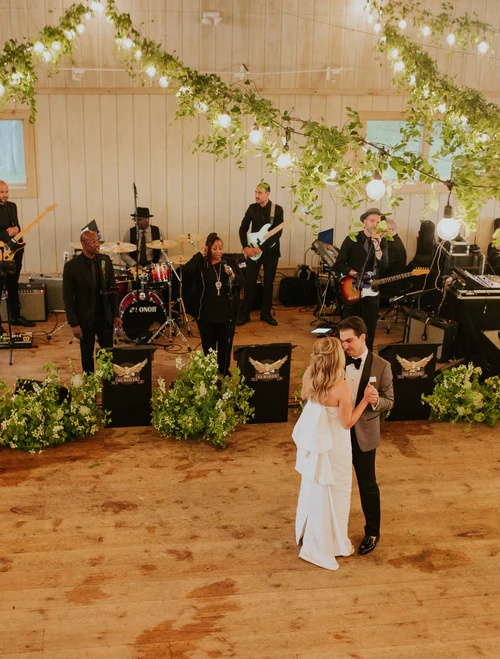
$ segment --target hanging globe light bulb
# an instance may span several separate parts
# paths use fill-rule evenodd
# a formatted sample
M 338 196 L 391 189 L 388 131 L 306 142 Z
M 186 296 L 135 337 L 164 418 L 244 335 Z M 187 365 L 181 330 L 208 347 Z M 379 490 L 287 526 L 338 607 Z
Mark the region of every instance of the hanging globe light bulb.
M 427 37 L 431 34 L 431 30 L 429 26 L 424 26 L 422 29 L 422 35 L 425 37 Z
M 167 88 L 169 85 L 169 81 L 167 77 L 165 76 L 161 76 L 158 81 L 160 86 L 163 88 Z
M 87 21 L 91 19 L 92 17 L 92 13 L 90 12 L 86 12 L 84 15 Z
M 401 19 L 398 24 L 399 28 L 402 30 L 406 29 L 407 25 L 407 21 L 405 19 Z
M 134 55 L 135 59 L 140 60 L 142 56 L 142 52 L 139 48 L 135 53 Z
M 123 42 L 123 46 L 128 50 L 129 50 L 134 46 L 134 42 L 128 36 L 127 38 L 123 39 L 122 44 Z
M 489 48 L 489 46 L 487 42 L 483 41 L 478 44 L 478 52 L 481 54 L 485 54 L 488 52 Z
M 4 85 L 0 84 L 0 97 L 4 95 L 5 91 Z
M 231 120 L 230 116 L 226 113 L 218 114 L 217 121 L 222 128 L 226 128 L 230 126 L 231 122 Z
M 452 33 L 450 33 L 447 37 L 447 41 L 450 46 L 454 45 L 455 41 L 455 35 Z
M 285 152 L 280 155 L 277 160 L 276 165 L 281 168 L 287 168 L 291 166 L 292 164 L 292 158 L 289 152 Z
M 52 58 L 52 54 L 48 51 L 45 51 L 42 56 L 45 62 L 51 62 Z
M 379 34 L 382 28 L 382 27 L 380 23 L 376 23 L 373 28 L 373 29 L 376 34 Z
M 83 34 L 84 30 L 85 32 L 86 26 L 82 23 L 81 23 L 76 26 L 76 30 L 79 34 Z
M 52 44 L 52 49 L 56 52 L 60 52 L 62 48 L 62 46 L 60 42 L 58 41 L 54 41 Z
M 45 50 L 45 47 L 43 43 L 38 41 L 34 44 L 33 49 L 35 53 L 40 54 Z
M 152 65 L 149 65 L 146 70 L 146 74 L 150 77 L 154 77 L 156 74 L 156 67 Z
M 404 71 L 405 67 L 405 66 L 404 62 L 400 61 L 399 61 L 394 64 L 394 71 L 399 72 L 400 72 Z
M 252 144 L 257 145 L 261 142 L 263 138 L 263 134 L 262 133 L 258 128 L 254 128 L 249 134 L 249 140 Z
M 368 183 L 366 187 L 366 192 L 368 196 L 373 200 L 379 200 L 384 196 L 385 192 L 385 185 L 381 179 L 381 177 L 379 173 L 375 171 L 373 180 Z
M 436 228 L 438 236 L 443 240 L 453 240 L 458 235 L 460 228 L 460 224 L 453 216 L 453 210 L 451 205 L 447 204 L 445 207 L 443 217 L 438 223 Z
M 412 86 L 416 84 L 416 76 L 413 74 L 412 73 L 409 77 L 409 84 Z

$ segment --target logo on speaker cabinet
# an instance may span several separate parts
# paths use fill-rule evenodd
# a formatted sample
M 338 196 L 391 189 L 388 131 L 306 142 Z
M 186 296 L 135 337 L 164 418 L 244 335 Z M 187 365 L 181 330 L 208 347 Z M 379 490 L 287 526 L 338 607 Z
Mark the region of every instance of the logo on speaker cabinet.
M 414 359 L 406 359 L 396 355 L 397 361 L 402 365 L 402 373 L 396 377 L 399 379 L 406 378 L 427 378 L 428 376 L 425 372 L 425 366 L 431 361 L 435 354 L 431 353 L 430 355 L 420 360 Z
M 255 377 L 250 379 L 253 381 L 259 381 L 280 380 L 284 379 L 279 375 L 279 370 L 283 364 L 288 360 L 288 354 L 285 357 L 277 361 L 273 362 L 271 360 L 267 360 L 264 362 L 260 362 L 249 357 L 249 362 L 255 367 Z
M 115 373 L 115 378 L 113 384 L 127 384 L 140 383 L 144 382 L 140 378 L 139 374 L 148 362 L 148 358 L 143 361 L 131 366 L 125 364 L 121 365 L 113 364 L 113 369 Z

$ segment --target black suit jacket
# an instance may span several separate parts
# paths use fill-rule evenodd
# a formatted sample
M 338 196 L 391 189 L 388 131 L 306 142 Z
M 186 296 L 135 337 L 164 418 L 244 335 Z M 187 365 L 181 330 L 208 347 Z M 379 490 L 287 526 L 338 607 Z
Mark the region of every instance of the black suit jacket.
M 96 297 L 89 268 L 82 253 L 65 263 L 63 274 L 63 296 L 67 318 L 71 327 L 79 326 L 83 328 L 93 327 L 96 319 Z M 98 254 L 94 257 L 98 259 L 100 277 L 99 290 L 106 294 L 102 296 L 103 304 L 97 313 L 104 313 L 105 323 L 112 325 L 114 318 L 118 317 L 118 299 L 116 293 L 116 283 L 111 260 L 107 255 Z
M 13 202 L 8 201 L 0 206 L 0 240 L 8 244 L 11 238 L 7 233 L 7 228 L 16 226 L 21 229 L 18 218 L 17 205 Z M 24 252 L 24 248 L 20 250 L 17 250 L 14 256 L 14 260 L 18 266 L 18 273 L 21 269 L 21 264 Z

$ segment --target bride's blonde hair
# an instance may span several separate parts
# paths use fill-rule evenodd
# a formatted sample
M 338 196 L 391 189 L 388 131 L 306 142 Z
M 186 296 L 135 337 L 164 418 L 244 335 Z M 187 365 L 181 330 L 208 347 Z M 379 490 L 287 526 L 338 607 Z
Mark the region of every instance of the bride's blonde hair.
M 331 388 L 337 382 L 344 379 L 345 370 L 345 357 L 340 340 L 333 337 L 325 337 L 317 340 L 313 347 L 312 357 L 309 369 L 310 382 L 309 387 L 308 398 L 314 402 L 323 404 L 328 397 L 328 393 Z

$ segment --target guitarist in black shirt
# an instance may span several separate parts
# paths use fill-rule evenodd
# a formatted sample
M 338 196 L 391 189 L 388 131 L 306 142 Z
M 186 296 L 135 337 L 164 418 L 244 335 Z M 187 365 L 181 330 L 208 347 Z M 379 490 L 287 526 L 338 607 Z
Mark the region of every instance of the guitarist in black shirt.
M 250 321 L 250 314 L 255 293 L 258 275 L 262 264 L 264 268 L 264 280 L 262 304 L 260 318 L 269 325 L 276 326 L 277 322 L 271 314 L 274 281 L 280 254 L 279 240 L 283 231 L 278 232 L 264 242 L 258 247 L 249 246 L 247 234 L 257 232 L 266 224 L 270 224 L 272 228 L 284 222 L 283 208 L 269 200 L 271 190 L 270 185 L 262 181 L 257 186 L 255 192 L 256 203 L 250 205 L 247 210 L 240 226 L 239 235 L 246 259 L 246 271 L 242 314 L 238 320 L 236 325 L 243 325 Z
M 23 249 L 18 249 L 14 255 L 13 262 L 15 266 L 15 272 L 6 274 L 2 274 L 0 269 L 0 297 L 5 285 L 8 293 L 8 301 L 12 325 L 20 325 L 26 327 L 33 327 L 36 323 L 29 321 L 20 315 L 20 304 L 18 286 L 19 277 L 22 267 Z M 17 212 L 17 207 L 15 203 L 8 201 L 9 197 L 9 189 L 6 181 L 0 181 L 0 241 L 6 243 L 20 232 L 20 227 Z M 0 334 L 5 333 L 0 320 Z

